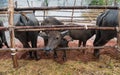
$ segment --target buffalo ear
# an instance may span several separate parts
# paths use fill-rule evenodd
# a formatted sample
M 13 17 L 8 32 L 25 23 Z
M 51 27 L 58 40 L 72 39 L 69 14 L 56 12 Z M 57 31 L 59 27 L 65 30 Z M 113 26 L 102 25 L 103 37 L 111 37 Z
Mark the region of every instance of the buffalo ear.
M 66 30 L 61 32 L 62 37 L 64 37 L 64 36 L 69 34 L 69 30 Z

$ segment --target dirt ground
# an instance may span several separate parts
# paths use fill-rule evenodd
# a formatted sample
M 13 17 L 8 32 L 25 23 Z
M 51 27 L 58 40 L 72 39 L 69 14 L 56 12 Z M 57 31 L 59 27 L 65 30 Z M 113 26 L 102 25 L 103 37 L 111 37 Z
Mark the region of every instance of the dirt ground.
M 85 54 L 82 53 L 82 50 L 75 50 L 67 51 L 67 60 L 80 60 L 85 62 L 90 61 L 96 60 L 96 58 L 94 58 L 93 53 L 93 49 L 87 49 L 86 51 L 85 49 Z M 101 55 L 105 55 L 103 54 L 111 56 L 113 58 L 118 59 L 119 57 L 119 51 L 118 51 L 115 49 L 108 48 L 106 49 L 101 49 L 100 52 Z M 17 58 L 20 59 L 31 60 L 29 57 L 29 56 L 28 52 L 17 52 Z M 38 55 L 40 56 L 40 59 L 53 59 L 54 61 L 53 55 L 52 51 L 49 56 L 46 56 L 44 53 L 44 51 L 38 51 Z M 9 52 L 0 52 L 0 59 L 6 59 L 11 58 L 11 56 Z M 63 63 L 62 56 L 63 52 L 61 51 L 56 52 L 58 53 L 58 57 L 59 58 L 55 59 L 55 61 L 59 63 Z M 74 41 L 69 42 L 68 46 L 71 47 L 77 47 L 78 45 L 78 40 L 74 40 Z M 38 38 L 38 42 L 37 46 L 40 47 L 44 47 L 44 42 L 42 38 L 40 37 Z M 107 46 L 115 46 L 116 44 L 116 40 L 114 39 L 110 40 L 106 45 Z M 17 40 L 15 43 L 15 45 L 18 49 L 19 48 L 23 47 L 21 43 Z M 93 44 L 93 39 L 91 39 L 87 41 L 87 46 L 93 46 L 92 42 Z
M 109 48 L 105 48 L 107 49 L 101 49 L 100 52 L 100 57 L 101 58 L 97 59 L 93 56 L 93 49 L 89 49 L 85 50 L 86 54 L 83 54 L 81 50 L 75 50 L 67 51 L 67 60 L 65 61 L 62 60 L 62 56 L 63 52 L 62 51 L 58 51 L 58 58 L 56 59 L 53 58 L 53 53 L 51 52 L 49 56 L 46 56 L 44 53 L 44 51 L 38 51 L 38 55 L 40 56 L 40 60 L 37 61 L 29 58 L 28 52 L 17 52 L 18 64 L 20 65 L 16 68 L 13 68 L 13 62 L 11 58 L 10 52 L 0 52 L 0 75 L 119 75 L 120 73 L 120 52 L 115 49 Z M 73 47 L 77 47 L 78 45 L 78 41 L 76 40 L 69 42 L 68 46 Z M 115 39 L 111 39 L 106 45 L 107 46 L 114 46 L 116 45 L 116 41 Z M 43 39 L 39 37 L 37 46 L 40 47 L 44 47 L 44 43 Z M 93 46 L 92 43 L 93 43 L 93 39 L 91 39 L 87 42 L 87 46 Z M 16 47 L 22 48 L 22 45 L 17 39 L 16 42 Z

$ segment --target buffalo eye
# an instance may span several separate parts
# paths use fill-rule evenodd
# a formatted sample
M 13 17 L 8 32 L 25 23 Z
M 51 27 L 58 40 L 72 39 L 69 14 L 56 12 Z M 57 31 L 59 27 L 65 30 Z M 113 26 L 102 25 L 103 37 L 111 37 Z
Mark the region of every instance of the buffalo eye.
M 58 38 L 60 37 L 56 37 L 56 40 L 60 39 Z

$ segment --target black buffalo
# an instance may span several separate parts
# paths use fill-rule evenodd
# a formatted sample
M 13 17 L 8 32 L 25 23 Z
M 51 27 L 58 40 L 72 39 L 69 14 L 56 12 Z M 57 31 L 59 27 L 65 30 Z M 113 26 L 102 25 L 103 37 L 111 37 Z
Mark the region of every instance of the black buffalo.
M 48 44 L 46 46 L 45 50 L 49 50 L 48 51 L 52 50 L 56 48 L 60 45 L 64 45 L 62 46 L 67 47 L 68 42 L 67 39 L 64 38 L 65 35 L 67 35 L 71 37 L 72 39 L 79 40 L 80 44 L 79 45 L 80 47 L 81 41 L 83 42 L 83 46 L 85 46 L 88 39 L 92 37 L 95 33 L 95 30 L 67 30 L 65 31 L 51 31 L 47 32 L 48 34 Z M 48 18 L 47 18 L 41 23 L 44 25 L 54 25 L 58 24 L 59 25 L 63 25 L 63 23 L 62 23 L 58 20 L 56 18 L 50 17 Z M 63 55 L 66 56 L 66 52 L 64 51 L 65 54 Z M 65 57 L 64 57 L 62 58 L 67 58 Z M 45 23 L 47 24 L 44 24 Z
M 74 40 L 79 40 L 79 47 L 80 47 L 82 43 L 83 47 L 87 46 L 86 45 L 86 43 L 88 40 L 89 39 L 95 34 L 95 30 L 69 30 L 69 36 Z M 86 53 L 84 52 L 86 51 L 82 50 L 83 53 Z
M 95 33 L 95 30 L 91 29 L 85 30 L 86 29 L 82 30 L 69 30 L 69 32 L 68 32 L 70 37 L 75 40 L 79 40 L 79 47 L 81 46 L 81 42 L 85 48 L 87 40 L 91 38 Z M 81 27 L 83 27 L 82 25 Z M 74 25 L 74 24 L 73 23 L 73 25 Z M 75 25 L 76 25 L 76 24 L 75 23 Z
M 37 37 L 39 33 L 38 31 L 21 31 L 23 32 L 19 31 L 15 31 L 15 37 L 20 40 L 20 41 L 23 45 L 24 48 L 31 48 L 29 47 L 36 48 L 37 46 Z M 14 14 L 14 25 L 17 26 L 39 26 L 39 23 L 37 19 L 36 19 L 34 14 L 33 13 L 27 14 L 25 14 L 21 13 L 23 14 Z M 39 59 L 37 55 L 37 51 L 29 51 L 30 57 L 33 58 L 33 56 L 37 61 Z M 30 46 L 28 42 L 31 42 L 31 46 Z M 34 53 L 34 56 L 33 55 Z
M 97 20 L 96 25 L 99 27 L 114 27 L 118 26 L 118 10 L 108 10 L 104 12 L 97 17 Z M 96 37 L 94 41 L 94 46 L 102 46 L 106 44 L 109 40 L 115 37 L 116 37 L 117 33 L 117 31 L 115 30 L 97 30 L 96 35 Z M 100 54 L 99 53 L 99 49 L 94 49 L 94 57 L 95 55 L 98 59 Z
M 5 32 L 1 30 L 0 33 L 0 48 L 4 47 L 3 46 L 3 45 L 7 46 L 8 49 L 9 47 L 5 36 Z M 0 21 L 0 26 L 3 27 L 4 26 L 2 21 Z
M 58 47 L 66 47 L 68 42 L 66 42 L 68 41 L 63 38 L 67 32 L 68 31 L 63 31 L 59 30 L 61 31 L 45 31 L 45 32 L 47 35 L 48 36 L 43 39 L 45 39 L 45 43 L 47 43 L 45 47 L 45 51 L 48 53 L 50 51 L 54 50 L 54 57 L 55 59 L 57 56 L 57 54 L 55 49 Z M 62 25 L 64 24 L 55 18 L 53 17 L 48 17 L 43 21 L 42 21 L 41 25 Z M 66 53 L 65 50 L 63 50 L 64 54 L 63 55 L 63 61 L 66 57 Z M 46 38 L 47 38 L 47 39 L 46 40 Z

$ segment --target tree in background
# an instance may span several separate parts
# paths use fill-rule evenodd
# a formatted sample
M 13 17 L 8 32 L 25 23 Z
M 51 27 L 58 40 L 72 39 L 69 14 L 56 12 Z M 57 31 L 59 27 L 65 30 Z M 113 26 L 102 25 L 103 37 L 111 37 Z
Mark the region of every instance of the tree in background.
M 92 0 L 90 4 L 88 5 L 114 5 L 115 6 L 119 4 L 120 0 Z
M 46 6 L 48 6 L 48 0 L 44 0 Z
M 43 0 L 41 4 L 41 6 L 48 6 L 48 0 Z

